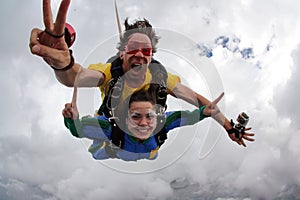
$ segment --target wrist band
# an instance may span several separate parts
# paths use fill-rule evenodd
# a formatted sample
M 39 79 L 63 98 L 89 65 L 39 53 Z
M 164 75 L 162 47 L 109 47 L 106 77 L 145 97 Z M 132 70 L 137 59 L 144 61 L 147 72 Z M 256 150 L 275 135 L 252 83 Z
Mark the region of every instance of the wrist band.
M 207 107 L 205 106 L 201 106 L 203 107 L 199 108 L 200 112 L 200 120 L 205 119 L 203 118 L 211 117 L 206 115 L 203 113 L 203 110 Z
M 45 29 L 44 32 L 51 36 L 55 38 L 60 38 L 64 36 L 65 34 L 65 32 L 64 32 L 60 35 L 55 35 L 52 33 L 48 31 L 50 30 Z
M 237 129 L 233 128 L 226 131 L 228 132 L 226 133 L 231 134 L 235 134 L 235 138 L 240 139 L 239 135 L 240 137 L 240 133 Z
M 70 62 L 66 67 L 62 68 L 59 69 L 52 66 L 50 66 L 51 68 L 57 71 L 66 71 L 70 69 L 74 66 L 74 61 L 75 63 L 74 58 L 72 54 L 72 50 L 70 49 L 69 48 L 70 58 L 71 59 Z
M 227 130 L 227 133 L 230 134 L 235 134 L 235 138 L 240 139 L 240 134 L 239 130 L 238 130 L 235 128 L 234 127 L 235 124 L 232 119 L 231 119 L 230 123 L 232 127 L 231 129 Z

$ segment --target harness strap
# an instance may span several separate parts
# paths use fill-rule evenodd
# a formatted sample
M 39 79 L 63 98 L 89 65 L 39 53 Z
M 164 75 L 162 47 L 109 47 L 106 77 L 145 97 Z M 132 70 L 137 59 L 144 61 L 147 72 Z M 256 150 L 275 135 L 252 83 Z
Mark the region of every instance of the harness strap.
M 167 138 L 167 135 L 165 126 L 161 127 L 161 130 L 155 135 L 155 139 L 157 143 L 158 147 L 161 147 L 164 143 Z
M 106 146 L 105 145 L 106 151 L 111 158 L 117 158 L 117 152 L 121 149 L 123 149 L 124 145 L 124 139 L 125 135 L 124 131 L 122 131 L 119 127 L 116 122 L 116 118 L 110 118 L 111 126 L 112 129 L 110 141 Z
M 106 62 L 111 63 L 111 69 L 110 71 L 112 75 L 112 79 L 107 83 L 107 86 L 105 86 L 105 96 L 101 105 L 98 111 L 99 116 L 104 114 L 107 117 L 111 117 L 112 115 L 110 111 L 111 107 L 111 94 L 113 94 L 113 89 L 116 83 L 118 83 L 118 90 L 120 90 L 120 96 L 122 93 L 123 83 L 120 79 L 120 78 L 124 73 L 122 66 L 122 62 L 118 55 L 116 55 L 112 57 Z

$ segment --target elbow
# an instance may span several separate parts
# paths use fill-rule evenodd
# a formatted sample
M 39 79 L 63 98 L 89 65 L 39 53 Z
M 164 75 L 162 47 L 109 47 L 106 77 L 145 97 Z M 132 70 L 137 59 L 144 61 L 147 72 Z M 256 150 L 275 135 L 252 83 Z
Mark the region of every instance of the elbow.
M 73 69 L 69 69 L 66 71 L 59 71 L 55 70 L 55 75 L 58 81 L 62 84 L 68 87 L 74 87 L 77 78 L 78 78 L 80 71 L 80 66 L 76 64 L 71 68 Z
M 66 86 L 67 87 L 74 87 L 75 83 L 74 85 L 75 81 L 74 80 L 63 78 L 63 79 L 56 75 L 57 79 L 61 84 Z
M 63 84 L 67 87 L 71 87 L 69 88 L 74 87 L 74 83 L 70 83 L 72 82 L 68 83 L 61 83 Z
M 63 81 L 59 80 L 59 82 L 67 87 L 74 87 L 74 82 L 68 81 Z

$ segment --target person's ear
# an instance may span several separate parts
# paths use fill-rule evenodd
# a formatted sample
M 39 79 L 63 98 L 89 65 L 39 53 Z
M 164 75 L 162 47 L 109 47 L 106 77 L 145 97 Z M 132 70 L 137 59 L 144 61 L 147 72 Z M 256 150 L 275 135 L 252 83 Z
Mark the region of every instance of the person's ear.
M 124 53 L 124 51 L 120 51 L 119 55 L 121 60 L 125 59 L 124 58 L 125 51 Z

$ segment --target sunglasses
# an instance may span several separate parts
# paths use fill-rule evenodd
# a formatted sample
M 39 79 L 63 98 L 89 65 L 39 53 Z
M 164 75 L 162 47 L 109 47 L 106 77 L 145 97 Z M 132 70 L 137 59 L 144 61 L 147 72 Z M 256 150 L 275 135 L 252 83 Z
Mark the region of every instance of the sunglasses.
M 139 52 L 140 52 L 145 56 L 151 56 L 152 54 L 152 48 L 133 48 L 127 47 L 126 49 L 126 53 L 129 54 L 135 54 Z

